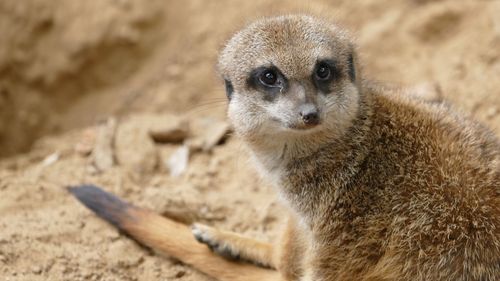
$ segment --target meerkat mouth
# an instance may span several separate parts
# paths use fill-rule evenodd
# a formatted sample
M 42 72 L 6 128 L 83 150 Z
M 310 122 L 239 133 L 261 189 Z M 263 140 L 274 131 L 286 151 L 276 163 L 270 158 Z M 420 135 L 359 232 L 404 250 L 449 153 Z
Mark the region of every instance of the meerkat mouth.
M 278 130 L 280 130 L 292 132 L 309 132 L 316 131 L 323 126 L 321 121 L 315 124 L 308 124 L 299 122 L 295 123 L 287 122 L 281 120 L 277 118 L 272 118 L 271 121 L 273 121 L 277 127 Z
M 322 127 L 320 123 L 312 125 L 313 124 L 286 124 L 285 127 L 288 131 L 303 132 L 311 132 L 319 130 Z

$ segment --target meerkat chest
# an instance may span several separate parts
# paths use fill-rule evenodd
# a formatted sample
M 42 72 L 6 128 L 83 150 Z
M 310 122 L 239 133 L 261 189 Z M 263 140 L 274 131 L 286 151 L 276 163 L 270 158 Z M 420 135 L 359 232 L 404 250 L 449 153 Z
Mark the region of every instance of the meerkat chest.
M 323 240 L 313 239 L 310 243 L 310 248 L 307 253 L 307 258 L 304 259 L 304 267 L 305 269 L 302 281 L 358 280 L 362 279 L 360 273 L 369 268 L 373 268 L 383 255 L 383 244 L 386 239 L 385 234 L 385 229 L 373 225 L 364 227 L 356 230 L 354 226 L 345 223 L 339 226 L 339 229 L 329 235 L 327 234 L 319 235 L 327 238 Z M 348 276 L 348 279 L 342 279 Z
M 253 159 L 255 169 L 261 178 L 274 187 L 278 189 L 283 185 L 283 181 L 285 174 L 283 166 L 284 166 L 276 156 L 272 154 L 262 154 L 256 155 L 255 152 L 252 156 L 252 161 Z

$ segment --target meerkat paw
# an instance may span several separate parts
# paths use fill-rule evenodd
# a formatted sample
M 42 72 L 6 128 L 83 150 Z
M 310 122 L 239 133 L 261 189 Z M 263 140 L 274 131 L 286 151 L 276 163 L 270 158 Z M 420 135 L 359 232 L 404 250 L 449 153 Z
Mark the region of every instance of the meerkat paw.
M 198 223 L 191 225 L 192 233 L 198 242 L 205 244 L 214 252 L 223 257 L 227 259 L 234 260 L 240 260 L 240 256 L 239 251 L 226 241 L 223 241 L 223 236 L 217 229 Z

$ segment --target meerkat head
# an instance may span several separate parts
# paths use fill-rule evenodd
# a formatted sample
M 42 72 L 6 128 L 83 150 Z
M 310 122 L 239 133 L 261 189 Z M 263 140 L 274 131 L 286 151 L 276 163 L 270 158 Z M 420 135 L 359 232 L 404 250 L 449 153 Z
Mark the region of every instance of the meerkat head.
M 275 140 L 281 137 L 288 138 L 306 138 L 327 132 L 331 134 L 340 134 L 349 126 L 357 111 L 359 97 L 358 76 L 353 43 L 345 31 L 336 25 L 308 16 L 299 15 L 269 18 L 255 22 L 233 36 L 220 54 L 218 67 L 221 75 L 225 82 L 227 96 L 229 100 L 228 115 L 237 134 L 248 140 L 271 136 Z

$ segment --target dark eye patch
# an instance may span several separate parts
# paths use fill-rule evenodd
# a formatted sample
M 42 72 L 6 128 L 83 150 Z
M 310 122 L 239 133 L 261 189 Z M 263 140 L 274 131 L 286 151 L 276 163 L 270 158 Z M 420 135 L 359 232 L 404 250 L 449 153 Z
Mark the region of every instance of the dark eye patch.
M 318 60 L 312 74 L 312 79 L 316 87 L 322 92 L 326 94 L 331 92 L 331 83 L 340 78 L 341 73 L 338 68 L 336 61 L 331 59 Z M 324 75 L 325 69 L 328 70 L 328 75 Z
M 225 79 L 224 81 L 225 85 L 226 97 L 227 95 L 228 100 L 231 100 L 234 90 L 234 88 L 230 80 Z
M 353 54 L 351 53 L 348 58 L 348 74 L 351 81 L 351 82 L 355 82 L 356 78 L 356 72 L 354 63 Z
M 266 94 L 265 96 L 266 100 L 272 100 L 278 94 L 286 88 L 288 83 L 287 79 L 277 67 L 273 66 L 261 66 L 251 71 L 247 80 L 247 85 L 257 90 Z

